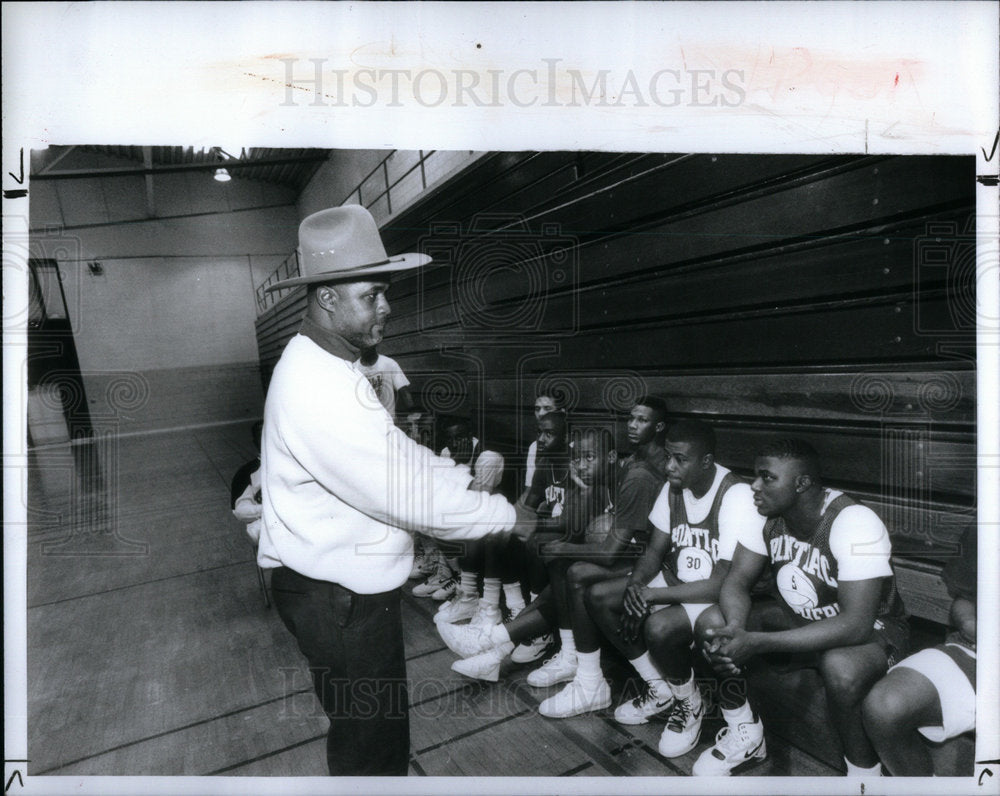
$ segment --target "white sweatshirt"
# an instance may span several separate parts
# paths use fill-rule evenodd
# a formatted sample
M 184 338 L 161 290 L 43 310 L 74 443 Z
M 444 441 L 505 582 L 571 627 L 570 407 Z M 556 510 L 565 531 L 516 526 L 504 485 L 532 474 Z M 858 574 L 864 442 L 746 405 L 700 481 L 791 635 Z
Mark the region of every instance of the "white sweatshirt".
M 351 362 L 329 353 L 301 333 L 290 341 L 274 371 L 265 404 L 262 450 L 263 519 L 258 556 L 260 567 L 285 566 L 309 577 L 338 583 L 358 593 L 381 593 L 399 587 L 407 580 L 412 564 L 412 531 L 446 539 L 473 539 L 514 527 L 515 510 L 502 496 L 467 490 L 471 479 L 468 470 L 414 442 L 395 426 L 366 379 Z

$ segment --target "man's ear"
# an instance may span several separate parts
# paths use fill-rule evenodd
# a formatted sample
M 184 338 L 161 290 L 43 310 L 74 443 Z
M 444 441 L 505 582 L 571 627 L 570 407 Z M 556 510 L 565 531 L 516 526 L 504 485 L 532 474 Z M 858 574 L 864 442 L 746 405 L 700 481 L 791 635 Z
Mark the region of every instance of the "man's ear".
M 607 452 L 607 464 L 615 464 L 618 458 L 618 454 L 616 450 L 613 449 Z
M 658 421 L 655 426 L 655 431 L 657 434 L 661 434 L 665 432 L 666 428 L 666 421 Z
M 807 474 L 802 474 L 796 477 L 796 492 L 803 492 L 810 488 L 813 484 L 811 476 Z
M 714 455 L 710 453 L 705 453 L 701 460 L 701 465 L 703 469 L 707 470 L 713 465 L 714 461 Z
M 322 285 L 316 288 L 316 296 L 317 304 L 323 309 L 327 311 L 335 311 L 339 297 L 338 293 L 333 285 Z

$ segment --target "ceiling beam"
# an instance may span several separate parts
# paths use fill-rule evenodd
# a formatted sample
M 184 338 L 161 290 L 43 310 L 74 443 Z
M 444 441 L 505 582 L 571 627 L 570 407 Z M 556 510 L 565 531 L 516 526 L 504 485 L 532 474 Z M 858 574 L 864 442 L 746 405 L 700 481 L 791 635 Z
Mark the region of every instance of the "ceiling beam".
M 152 148 L 149 146 L 142 146 L 144 167 L 147 172 L 145 175 L 145 193 L 147 214 L 149 218 L 155 217 L 155 208 L 153 188 L 153 175 L 151 171 L 153 167 L 152 158 Z
M 254 160 L 229 160 L 198 163 L 170 164 L 123 168 L 66 170 L 44 172 L 30 176 L 32 180 L 50 180 L 96 178 L 126 176 L 138 176 L 196 171 L 213 171 L 221 166 L 229 170 L 265 166 L 322 162 L 328 159 L 327 153 L 322 154 L 284 158 L 265 158 Z

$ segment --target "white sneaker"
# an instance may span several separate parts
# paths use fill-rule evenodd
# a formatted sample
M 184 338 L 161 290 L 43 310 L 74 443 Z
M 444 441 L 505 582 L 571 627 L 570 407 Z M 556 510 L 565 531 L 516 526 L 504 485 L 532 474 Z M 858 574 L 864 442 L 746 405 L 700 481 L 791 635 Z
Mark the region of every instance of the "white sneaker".
M 502 616 L 499 606 L 489 604 L 485 600 L 480 599 L 470 622 L 472 624 L 488 627 L 502 623 Z
M 458 592 L 459 582 L 458 578 L 453 575 L 442 581 L 438 589 L 433 592 L 430 596 L 433 600 L 443 601 L 452 599 Z
M 565 688 L 555 695 L 543 701 L 539 706 L 539 713 L 543 716 L 551 718 L 565 718 L 603 709 L 609 707 L 611 703 L 611 694 L 609 684 L 602 678 L 598 687 L 590 689 L 574 677 Z
M 472 618 L 476 614 L 478 602 L 476 597 L 467 597 L 460 592 L 451 599 L 442 603 L 438 610 L 433 618 L 435 622 L 456 623 Z
M 453 671 L 471 678 L 492 682 L 497 682 L 499 678 L 500 665 L 512 645 L 504 644 L 469 658 L 456 660 L 450 667 Z
M 688 698 L 675 700 L 671 711 L 666 721 L 666 726 L 660 738 L 658 748 L 661 755 L 668 758 L 680 757 L 695 748 L 700 736 L 705 709 L 700 693 L 696 688 L 694 694 Z
M 578 663 L 575 655 L 568 656 L 561 650 L 545 661 L 542 666 L 529 673 L 527 677 L 527 683 L 534 687 L 547 687 L 573 680 L 577 671 Z
M 438 622 L 436 626 L 440 636 L 448 648 L 463 658 L 468 658 L 498 646 L 490 639 L 490 628 L 472 624 L 460 625 Z
M 415 556 L 413 565 L 409 577 L 411 579 L 417 578 L 426 579 L 434 573 L 436 568 L 436 562 L 422 554 Z
M 445 582 L 452 578 L 452 573 L 448 567 L 439 565 L 431 576 L 425 581 L 413 587 L 412 594 L 417 597 L 429 597 L 439 590 Z
M 523 664 L 533 662 L 543 658 L 547 650 L 554 642 L 554 637 L 551 633 L 537 637 L 526 643 L 517 645 L 511 655 L 512 662 Z
M 637 725 L 646 724 L 651 717 L 667 713 L 673 707 L 674 697 L 668 690 L 665 696 L 657 693 L 644 681 L 643 693 L 629 701 L 621 704 L 615 711 L 614 717 L 617 722 L 624 725 Z
M 736 768 L 755 759 L 760 760 L 766 758 L 766 748 L 762 724 L 759 719 L 755 722 L 744 722 L 733 728 L 727 725 L 718 732 L 715 746 L 705 750 L 693 766 L 692 776 L 728 776 Z

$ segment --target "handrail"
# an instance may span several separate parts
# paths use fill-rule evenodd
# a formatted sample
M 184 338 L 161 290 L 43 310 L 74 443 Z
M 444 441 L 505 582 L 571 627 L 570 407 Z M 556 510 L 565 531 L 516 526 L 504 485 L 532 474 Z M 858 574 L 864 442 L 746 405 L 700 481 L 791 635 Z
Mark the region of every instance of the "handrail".
M 369 210 L 385 197 L 386 209 L 385 218 L 392 214 L 393 208 L 391 191 L 416 170 L 420 169 L 421 181 L 421 193 L 427 189 L 427 180 L 425 162 L 439 150 L 420 150 L 417 161 L 393 181 L 389 183 L 388 161 L 399 150 L 393 149 L 370 171 L 364 177 L 353 190 L 348 193 L 340 203 L 340 207 L 350 203 L 360 204 Z M 255 290 L 258 315 L 262 313 L 277 302 L 284 291 L 293 288 L 282 288 L 266 293 L 266 287 L 301 274 L 297 251 L 289 255 Z M 385 186 L 366 203 L 364 189 L 369 179 L 381 172 L 381 182 L 376 187 Z M 401 210 L 400 202 L 397 201 L 397 210 Z M 294 269 L 289 263 L 294 259 Z M 385 219 L 375 218 L 380 221 Z

